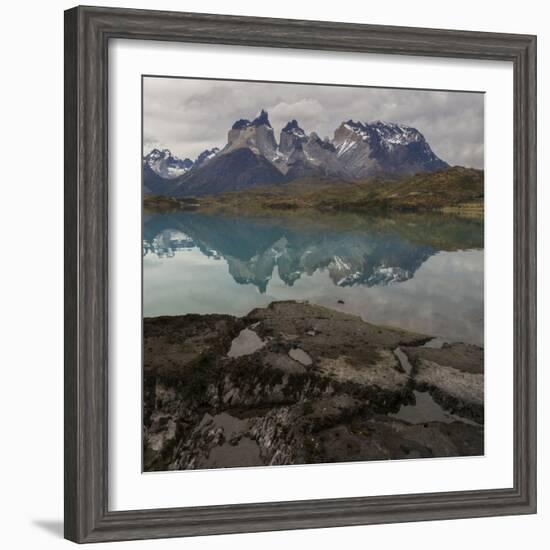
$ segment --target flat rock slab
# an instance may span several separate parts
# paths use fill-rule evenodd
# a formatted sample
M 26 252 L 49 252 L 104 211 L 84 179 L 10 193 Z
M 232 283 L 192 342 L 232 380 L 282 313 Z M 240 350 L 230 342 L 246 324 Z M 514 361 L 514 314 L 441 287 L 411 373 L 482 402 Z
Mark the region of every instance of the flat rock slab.
M 414 364 L 416 359 L 421 359 L 426 360 L 462 371 L 474 374 L 484 374 L 484 352 L 483 348 L 473 345 L 461 343 L 444 343 L 441 348 L 421 347 L 411 347 L 404 350 L 411 363 Z
M 308 446 L 310 453 L 307 462 L 344 462 L 362 460 L 412 459 L 419 458 L 465 456 L 476 456 L 483 455 L 484 449 L 483 429 L 458 422 L 448 423 L 432 422 L 415 425 L 389 419 L 385 416 L 366 419 L 356 419 L 350 423 L 337 425 L 317 433 Z
M 211 353 L 224 357 L 230 348 L 232 341 L 244 327 L 244 323 L 238 318 L 228 315 L 204 315 L 191 314 L 180 316 L 166 316 L 151 318 L 145 318 L 143 322 L 144 352 L 144 377 L 155 376 L 178 379 L 190 364 L 194 363 L 202 355 Z
M 445 409 L 478 422 L 482 424 L 484 416 L 484 382 L 483 349 L 476 346 L 459 343 L 461 344 L 445 344 L 441 349 L 403 347 L 402 350 L 408 358 L 413 367 L 412 373 L 415 387 L 421 391 L 429 391 L 433 398 Z
M 376 352 L 377 356 L 377 360 L 369 365 L 365 366 L 344 355 L 334 359 L 322 357 L 319 361 L 318 371 L 322 376 L 341 384 L 347 383 L 362 386 L 370 387 L 374 386 L 384 390 L 395 391 L 402 391 L 409 382 L 409 377 L 400 370 L 400 364 L 397 358 L 391 350 L 381 349 Z
M 291 358 L 290 354 L 285 354 L 269 352 L 265 356 L 264 361 L 266 365 L 281 371 L 286 374 L 306 374 L 306 368 L 300 363 Z
M 255 309 L 248 314 L 247 318 L 254 321 L 261 321 L 258 329 L 267 335 L 293 334 L 293 341 L 300 339 L 300 347 L 309 353 L 321 347 L 325 352 L 332 347 L 339 356 L 342 349 L 347 349 L 349 354 L 355 350 L 364 350 L 365 346 L 378 347 L 393 349 L 400 345 L 418 345 L 431 340 L 428 336 L 393 328 L 378 326 L 365 322 L 359 317 L 312 304 L 292 301 L 272 302 L 268 307 Z

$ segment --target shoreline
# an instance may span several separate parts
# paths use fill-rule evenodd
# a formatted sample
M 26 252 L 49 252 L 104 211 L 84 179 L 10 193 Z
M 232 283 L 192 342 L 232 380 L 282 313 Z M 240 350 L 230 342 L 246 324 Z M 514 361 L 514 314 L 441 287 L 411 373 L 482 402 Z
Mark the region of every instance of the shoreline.
M 240 205 L 223 203 L 223 198 L 216 202 L 211 198 L 187 199 L 180 199 L 172 197 L 151 195 L 145 197 L 143 203 L 144 212 L 149 213 L 195 212 L 213 215 L 243 215 L 253 218 L 292 218 L 298 215 L 312 217 L 321 215 L 344 214 L 366 215 L 378 217 L 403 214 L 415 215 L 437 214 L 484 220 L 484 203 L 466 203 L 430 208 L 425 207 L 413 208 L 387 208 L 362 206 L 355 209 L 351 208 L 340 209 L 327 207 L 321 208 L 306 205 L 296 206 L 289 203 L 280 203 L 264 205 L 260 202 L 255 208 L 248 209 Z

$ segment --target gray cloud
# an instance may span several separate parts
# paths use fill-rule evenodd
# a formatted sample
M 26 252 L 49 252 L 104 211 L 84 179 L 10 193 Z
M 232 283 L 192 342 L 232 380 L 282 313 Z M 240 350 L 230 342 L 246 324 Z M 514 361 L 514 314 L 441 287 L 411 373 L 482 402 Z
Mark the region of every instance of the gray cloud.
M 252 119 L 262 108 L 267 110 L 277 138 L 282 127 L 291 119 L 296 118 L 307 133 L 315 131 L 322 137 L 331 136 L 342 121 L 350 119 L 364 121 L 382 120 L 411 125 L 422 132 L 437 155 L 450 164 L 482 168 L 484 153 L 484 95 L 477 93 L 291 84 L 148 77 L 144 79 L 143 116 L 143 150 L 145 154 L 153 147 L 167 148 L 180 157 L 194 158 L 206 148 L 225 146 L 228 131 L 235 120 L 242 118 Z

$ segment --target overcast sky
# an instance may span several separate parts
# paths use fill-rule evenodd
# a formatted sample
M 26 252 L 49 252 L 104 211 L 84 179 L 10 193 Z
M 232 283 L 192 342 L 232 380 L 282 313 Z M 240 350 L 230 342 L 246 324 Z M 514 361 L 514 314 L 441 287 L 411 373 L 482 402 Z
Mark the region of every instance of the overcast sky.
M 378 120 L 401 123 L 415 127 L 425 136 L 435 153 L 449 164 L 483 168 L 483 114 L 484 96 L 480 93 L 448 92 L 272 83 L 238 82 L 191 79 L 146 77 L 143 86 L 143 153 L 147 153 L 153 148 L 169 148 L 176 156 L 194 159 L 202 151 L 216 146 L 221 148 L 227 143 L 227 132 L 235 121 L 241 118 L 253 119 L 263 107 L 268 113 L 278 142 L 281 128 L 291 119 L 296 119 L 307 134 L 314 131 L 322 137 L 333 137 L 335 129 L 346 119 L 367 122 Z

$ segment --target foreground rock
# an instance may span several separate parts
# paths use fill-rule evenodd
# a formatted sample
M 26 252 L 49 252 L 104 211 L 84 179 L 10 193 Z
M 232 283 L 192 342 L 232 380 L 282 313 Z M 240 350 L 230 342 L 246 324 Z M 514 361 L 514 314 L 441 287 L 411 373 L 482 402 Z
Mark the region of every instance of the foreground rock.
M 414 348 L 408 347 L 402 348 L 413 367 L 413 374 L 416 388 L 423 391 L 428 391 L 440 405 L 456 414 L 467 417 L 482 424 L 484 416 L 484 350 L 476 346 L 458 343 L 454 344 L 443 344 L 441 349 L 427 348 Z
M 306 303 L 276 301 L 266 308 L 254 310 L 242 318 L 220 315 L 192 315 L 144 319 L 144 470 L 184 469 L 425 457 L 474 455 L 483 453 L 483 426 L 462 422 L 458 415 L 465 414 L 468 419 L 480 420 L 483 414 L 483 392 L 479 395 L 478 376 L 483 380 L 482 359 L 471 348 L 439 350 L 419 347 L 431 337 L 367 323 L 357 317 Z M 401 413 L 414 404 L 419 391 L 428 391 L 447 412 L 416 422 Z M 409 357 L 413 368 L 410 374 L 402 367 L 398 347 Z M 413 355 L 423 350 L 440 353 L 435 355 Z

